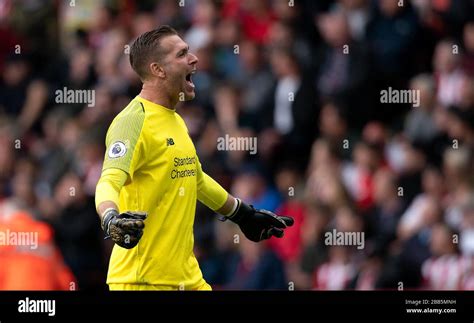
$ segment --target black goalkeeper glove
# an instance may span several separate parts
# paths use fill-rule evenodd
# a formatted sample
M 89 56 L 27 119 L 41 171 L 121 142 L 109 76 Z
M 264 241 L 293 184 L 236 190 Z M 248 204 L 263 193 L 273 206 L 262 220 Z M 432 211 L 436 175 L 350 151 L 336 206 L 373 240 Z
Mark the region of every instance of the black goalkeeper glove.
M 119 214 L 117 210 L 111 209 L 105 213 L 102 223 L 102 228 L 106 234 L 106 238 L 110 238 L 118 245 L 124 248 L 129 249 L 134 248 L 138 243 L 143 234 L 143 229 L 145 226 L 144 221 L 146 218 L 147 214 L 143 212 L 133 212 L 129 211 Z
M 279 216 L 267 210 L 257 210 L 251 205 L 246 204 L 239 199 L 237 199 L 238 203 L 239 203 L 235 212 L 231 216 L 220 218 L 224 221 L 228 219 L 239 225 L 240 229 L 249 240 L 257 242 L 268 239 L 272 236 L 279 238 L 283 237 L 285 228 L 292 226 L 294 222 L 293 218 L 285 216 Z

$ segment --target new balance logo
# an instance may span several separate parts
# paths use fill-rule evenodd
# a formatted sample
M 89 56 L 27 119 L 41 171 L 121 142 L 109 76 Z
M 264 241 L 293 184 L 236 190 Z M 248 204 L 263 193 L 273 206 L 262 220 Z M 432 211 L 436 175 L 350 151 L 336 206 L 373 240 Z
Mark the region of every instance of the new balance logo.
M 167 142 L 167 146 L 170 146 L 175 144 L 173 138 L 167 138 L 166 141 Z

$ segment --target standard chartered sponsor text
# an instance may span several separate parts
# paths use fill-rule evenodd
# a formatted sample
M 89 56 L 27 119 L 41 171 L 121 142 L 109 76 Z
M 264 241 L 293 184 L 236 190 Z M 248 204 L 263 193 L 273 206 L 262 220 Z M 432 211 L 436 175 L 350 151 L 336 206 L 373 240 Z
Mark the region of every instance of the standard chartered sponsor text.
M 170 175 L 171 179 L 175 179 L 179 178 L 196 176 L 197 171 L 195 167 L 191 168 L 179 169 L 183 166 L 191 165 L 195 165 L 196 163 L 196 157 L 192 156 L 194 157 L 187 157 L 181 158 L 175 157 L 174 160 L 174 169 L 172 169 Z

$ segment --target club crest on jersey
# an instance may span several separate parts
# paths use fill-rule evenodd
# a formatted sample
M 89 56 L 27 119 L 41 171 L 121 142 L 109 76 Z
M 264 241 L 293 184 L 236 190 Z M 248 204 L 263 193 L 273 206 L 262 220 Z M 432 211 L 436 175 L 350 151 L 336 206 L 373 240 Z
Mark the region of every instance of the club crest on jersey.
M 120 141 L 116 141 L 118 142 L 113 143 L 110 148 L 108 154 L 109 157 L 112 158 L 116 158 L 124 156 L 127 150 L 127 149 L 124 143 Z

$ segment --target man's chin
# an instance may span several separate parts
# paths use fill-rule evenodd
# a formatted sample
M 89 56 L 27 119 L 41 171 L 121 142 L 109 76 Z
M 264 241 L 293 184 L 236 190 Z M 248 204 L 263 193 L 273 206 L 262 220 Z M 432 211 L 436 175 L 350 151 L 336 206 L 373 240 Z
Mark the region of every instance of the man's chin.
M 196 95 L 194 91 L 190 92 L 183 92 L 184 94 L 184 101 L 188 101 L 194 99 Z

